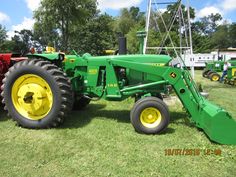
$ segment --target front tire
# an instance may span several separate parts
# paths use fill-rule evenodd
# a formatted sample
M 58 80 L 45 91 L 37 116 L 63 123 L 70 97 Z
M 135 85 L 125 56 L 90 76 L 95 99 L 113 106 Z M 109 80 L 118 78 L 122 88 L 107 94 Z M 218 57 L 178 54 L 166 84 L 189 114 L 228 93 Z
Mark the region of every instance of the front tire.
M 160 133 L 164 131 L 168 125 L 170 120 L 170 117 L 167 105 L 161 100 L 159 98 L 153 97 L 147 97 L 142 99 L 141 99 L 136 102 L 130 113 L 130 116 L 131 122 L 136 131 L 140 133 L 149 134 L 155 134 Z
M 62 123 L 67 113 L 71 110 L 72 106 L 72 92 L 69 80 L 59 68 L 49 62 L 41 60 L 33 59 L 31 60 L 27 60 L 18 63 L 11 67 L 7 73 L 6 73 L 2 88 L 3 90 L 2 94 L 3 98 L 4 109 L 8 111 L 9 115 L 21 126 L 27 128 L 37 128 L 35 129 L 56 127 Z

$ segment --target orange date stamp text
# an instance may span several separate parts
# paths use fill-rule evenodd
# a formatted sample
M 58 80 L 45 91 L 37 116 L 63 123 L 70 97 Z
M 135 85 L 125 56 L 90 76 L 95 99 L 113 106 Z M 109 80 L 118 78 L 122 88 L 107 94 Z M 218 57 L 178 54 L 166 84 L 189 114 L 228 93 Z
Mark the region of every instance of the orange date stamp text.
M 222 152 L 221 149 L 202 149 L 198 148 L 188 149 L 183 148 L 185 149 L 165 149 L 165 156 L 191 156 L 208 155 L 212 155 L 221 156 Z

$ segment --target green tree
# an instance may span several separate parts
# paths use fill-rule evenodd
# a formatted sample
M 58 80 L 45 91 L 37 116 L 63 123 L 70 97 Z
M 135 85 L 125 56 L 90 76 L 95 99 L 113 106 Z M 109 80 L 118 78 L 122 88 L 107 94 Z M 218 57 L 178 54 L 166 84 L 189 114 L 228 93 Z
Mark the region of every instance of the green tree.
M 132 7 L 128 9 L 126 8 L 122 9 L 119 16 L 116 18 L 113 27 L 114 25 L 114 33 L 118 34 L 119 36 L 122 35 L 126 36 L 127 38 L 127 42 L 128 52 L 131 53 L 138 53 L 139 49 L 139 43 L 138 39 L 136 35 L 137 31 L 144 30 L 145 26 L 145 15 L 143 12 L 142 13 L 138 7 Z
M 52 44 L 56 43 L 58 48 L 59 48 L 61 41 L 60 42 L 60 37 L 58 31 L 51 26 L 47 25 L 44 22 L 43 24 L 40 22 L 36 22 L 34 25 L 34 39 L 38 41 L 44 47 L 49 45 Z M 51 47 L 53 47 L 52 45 Z
M 0 41 L 1 43 L 5 41 L 7 37 L 7 32 L 5 28 L 6 27 L 3 27 L 0 23 Z
M 133 28 L 138 24 L 144 25 L 143 26 L 143 27 L 145 26 L 145 22 L 144 13 L 140 12 L 140 9 L 137 7 L 132 7 L 129 9 L 125 8 L 121 10 L 121 15 L 117 18 L 114 27 L 115 25 L 115 29 L 114 30 L 118 33 L 122 33 L 124 35 L 128 34 L 132 28 Z
M 218 26 L 216 30 L 212 35 L 212 38 L 211 38 L 214 48 L 219 49 L 221 49 L 230 47 L 230 39 L 229 34 L 230 36 L 229 30 L 229 26 L 227 24 L 223 24 L 223 25 Z
M 135 22 L 132 18 L 131 14 L 130 14 L 128 9 L 126 8 L 124 9 L 122 9 L 121 12 L 121 16 L 117 19 L 117 23 L 115 29 L 116 31 L 121 33 L 123 34 L 127 34 L 130 30 L 135 24 Z
M 15 44 L 14 41 L 10 40 L 8 40 L 4 41 L 4 42 L 0 44 L 0 53 L 9 53 L 13 51 L 13 48 Z
M 219 26 L 219 22 L 223 19 L 221 15 L 218 13 L 216 14 L 212 14 L 202 18 L 198 21 L 193 24 L 193 31 L 194 31 L 202 35 L 211 35 L 216 31 L 218 26 Z
M 229 39 L 230 47 L 232 47 L 236 48 L 236 23 L 234 23 L 230 25 L 229 28 Z
M 194 53 L 207 53 L 211 52 L 213 47 L 212 46 L 211 38 L 209 36 L 205 36 L 195 32 L 193 32 L 192 37 L 193 41 L 192 39 L 193 43 L 193 49 Z
M 136 7 L 132 6 L 129 11 L 130 14 L 132 19 L 136 22 L 141 23 L 139 22 L 143 22 L 144 18 L 143 19 L 144 15 L 144 12 L 140 12 L 140 11 L 139 7 Z
M 69 47 L 70 49 L 74 49 L 80 53 L 81 54 L 88 52 L 92 54 L 93 55 L 103 55 L 106 49 L 114 49 L 116 41 L 116 37 L 112 27 L 114 20 L 112 17 L 106 14 L 101 14 L 103 15 L 97 15 L 93 18 L 89 20 L 88 20 L 86 24 L 82 26 L 78 26 L 74 29 L 77 31 L 76 35 L 74 39 L 71 39 L 71 44 Z
M 20 31 L 15 31 L 16 34 L 12 38 L 12 43 L 13 41 L 12 47 L 12 51 L 18 53 L 22 53 L 20 54 L 24 55 L 29 52 L 29 51 L 31 47 L 35 47 L 36 40 L 35 42 L 34 38 L 33 31 L 24 29 Z
M 133 27 L 132 27 L 126 36 L 127 38 L 127 43 L 128 53 L 132 54 L 136 54 L 139 53 L 139 44 L 140 46 L 139 40 L 137 36 L 137 31 L 139 31 L 143 30 L 144 26 L 140 24 L 137 24 Z
M 43 44 L 56 42 L 62 50 L 67 51 L 71 39 L 73 39 L 76 33 L 75 26 L 82 26 L 91 18 L 96 14 L 96 0 L 42 0 L 40 6 L 34 13 L 34 17 L 36 21 L 34 29 L 37 37 Z M 41 39 L 40 36 L 45 36 Z
M 192 24 L 192 28 L 193 48 L 195 53 L 207 53 L 213 51 L 211 50 L 221 46 L 224 46 L 224 43 L 223 45 L 219 44 L 218 46 L 219 39 L 218 35 L 221 35 L 220 32 L 222 29 L 218 28 L 219 24 L 222 19 L 222 16 L 219 14 L 213 14 L 206 16 L 193 23 Z

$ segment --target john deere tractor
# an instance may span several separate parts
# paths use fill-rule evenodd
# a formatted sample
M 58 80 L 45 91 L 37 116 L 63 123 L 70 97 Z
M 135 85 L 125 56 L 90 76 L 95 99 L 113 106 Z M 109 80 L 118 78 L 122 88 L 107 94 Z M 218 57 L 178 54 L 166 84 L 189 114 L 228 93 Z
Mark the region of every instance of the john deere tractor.
M 72 55 L 65 55 L 62 53 L 53 53 L 51 54 L 36 54 L 28 55 L 29 59 L 16 64 L 6 73 L 2 88 L 3 103 L 10 116 L 22 127 L 38 129 L 55 127 L 60 125 L 73 106 L 84 107 L 92 100 L 104 99 L 110 101 L 121 101 L 129 97 L 135 97 L 136 101 L 130 113 L 130 120 L 135 130 L 140 133 L 149 134 L 155 134 L 163 132 L 168 125 L 171 119 L 167 105 L 162 101 L 161 94 L 166 92 L 168 84 L 172 86 L 182 103 L 190 117 L 197 127 L 204 130 L 206 134 L 212 141 L 224 144 L 236 144 L 236 121 L 223 109 L 211 103 L 207 100 L 199 93 L 193 80 L 187 70 L 169 66 L 171 59 L 169 56 L 161 55 L 124 55 L 92 57 L 89 53 L 82 56 L 76 54 Z
M 220 74 L 217 72 L 222 72 L 223 70 L 223 68 L 225 61 L 215 61 L 211 62 L 206 62 L 205 64 L 206 66 L 202 73 L 202 76 L 211 80 L 212 81 L 219 81 L 220 79 Z M 232 66 L 236 66 L 236 60 L 228 60 L 228 61 Z
M 227 71 L 227 75 L 225 79 L 224 78 L 224 83 L 227 84 L 232 85 L 236 85 L 236 66 L 232 66 L 230 67 L 229 67 Z

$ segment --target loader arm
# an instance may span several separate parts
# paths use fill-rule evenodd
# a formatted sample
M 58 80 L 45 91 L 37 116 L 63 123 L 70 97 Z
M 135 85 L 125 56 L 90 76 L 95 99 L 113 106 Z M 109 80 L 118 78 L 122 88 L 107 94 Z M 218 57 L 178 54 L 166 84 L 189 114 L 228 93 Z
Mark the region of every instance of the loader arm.
M 167 66 L 156 66 L 148 64 L 127 61 L 123 61 L 118 59 L 112 59 L 112 65 L 117 66 L 123 67 L 134 70 L 149 74 L 158 76 L 162 78 L 163 82 L 158 81 L 161 83 L 166 82 L 172 85 L 175 91 L 182 103 L 184 107 L 189 114 L 191 119 L 195 124 L 199 128 L 203 129 L 208 136 L 211 140 L 221 144 L 232 144 L 236 145 L 236 121 L 222 108 L 211 103 L 202 96 L 201 95 L 196 88 L 195 82 L 192 79 L 188 71 L 180 69 Z

